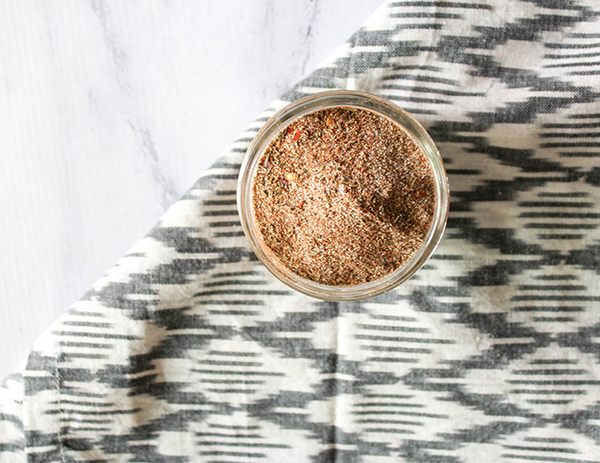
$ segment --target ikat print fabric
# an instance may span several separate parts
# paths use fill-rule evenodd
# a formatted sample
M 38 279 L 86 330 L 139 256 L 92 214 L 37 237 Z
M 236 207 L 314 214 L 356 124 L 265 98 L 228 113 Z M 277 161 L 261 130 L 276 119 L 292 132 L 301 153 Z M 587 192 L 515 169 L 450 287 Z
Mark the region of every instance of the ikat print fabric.
M 269 107 L 148 233 L 37 341 L 22 371 L 6 379 L 0 394 L 0 461 L 263 462 L 432 462 L 441 463 L 600 462 L 600 40 L 600 4 L 591 0 L 407 0 L 386 2 L 329 60 Z M 235 198 L 240 163 L 253 136 L 275 111 L 299 97 L 333 88 L 364 90 L 388 98 L 417 117 L 431 133 L 446 163 L 452 194 L 447 234 L 432 259 L 409 282 L 375 299 L 350 303 L 323 302 L 295 293 L 273 278 L 255 258 L 241 229 Z

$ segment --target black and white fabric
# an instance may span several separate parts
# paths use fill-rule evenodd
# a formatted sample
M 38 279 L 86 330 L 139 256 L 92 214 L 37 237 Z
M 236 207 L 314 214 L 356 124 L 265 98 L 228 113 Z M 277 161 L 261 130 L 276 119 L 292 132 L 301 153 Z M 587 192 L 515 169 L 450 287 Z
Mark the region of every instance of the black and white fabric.
M 595 0 L 408 0 L 387 2 L 326 63 L 269 107 L 141 241 L 37 341 L 22 372 L 8 378 L 0 394 L 0 461 L 6 461 L 323 462 L 434 462 L 439 463 L 600 462 L 600 451 L 600 6 Z M 451 188 L 451 210 L 446 236 L 434 256 L 417 275 L 394 291 L 364 302 L 344 303 L 323 302 L 297 294 L 274 279 L 255 258 L 241 230 L 235 199 L 238 168 L 251 139 L 273 112 L 301 96 L 332 88 L 359 89 L 387 97 L 416 116 L 429 130 L 445 159 Z

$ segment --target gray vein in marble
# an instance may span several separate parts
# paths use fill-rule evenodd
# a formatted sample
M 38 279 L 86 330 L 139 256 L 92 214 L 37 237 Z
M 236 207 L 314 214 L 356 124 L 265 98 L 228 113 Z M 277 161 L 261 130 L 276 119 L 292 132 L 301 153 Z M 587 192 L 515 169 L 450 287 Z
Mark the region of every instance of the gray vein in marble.
M 134 134 L 144 156 L 148 161 L 152 176 L 157 185 L 159 190 L 162 209 L 165 210 L 174 202 L 178 199 L 179 195 L 172 183 L 163 174 L 160 169 L 159 162 L 159 156 L 157 151 L 151 134 L 148 129 L 138 126 L 131 121 L 128 121 L 128 125 Z
M 128 88 L 126 81 L 123 77 L 123 74 L 126 70 L 128 60 L 126 52 L 117 44 L 115 28 L 110 25 L 104 2 L 99 0 L 92 0 L 90 4 L 94 15 L 97 19 L 100 25 L 104 42 L 105 42 L 110 52 L 112 58 L 115 65 L 117 81 L 120 87 L 124 90 Z
M 305 36 L 306 44 L 304 53 L 304 57 L 301 68 L 301 73 L 304 74 L 306 73 L 309 60 L 313 57 L 314 53 L 314 45 L 313 41 L 314 37 L 314 30 L 313 25 L 315 21 L 319 15 L 320 11 L 320 0 L 310 0 L 312 6 L 311 13 L 309 17 L 308 24 Z
M 48 9 L 48 3 L 43 1 L 38 3 L 41 8 L 46 19 L 45 28 L 45 34 L 48 47 L 53 55 L 55 55 L 55 42 L 54 35 L 52 30 L 55 23 L 55 21 L 53 21 Z
M 158 154 L 150 130 L 142 124 L 135 122 L 130 118 L 127 122 L 135 137 L 143 155 L 146 160 L 158 189 L 162 211 L 166 210 L 179 196 L 176 189 L 160 170 Z M 111 26 L 104 2 L 97 0 L 92 0 L 91 5 L 92 10 L 100 25 L 104 41 L 110 51 L 115 67 L 115 77 L 125 99 L 129 100 L 133 91 L 126 77 L 127 68 L 129 60 L 127 54 L 117 41 L 115 28 Z M 128 100 L 127 107 L 132 106 Z
M 264 30 L 269 31 L 269 49 L 271 50 L 273 49 L 274 35 L 274 31 L 272 25 L 272 20 L 274 16 L 274 6 L 273 2 L 268 1 L 266 5 L 264 19 L 263 24 Z

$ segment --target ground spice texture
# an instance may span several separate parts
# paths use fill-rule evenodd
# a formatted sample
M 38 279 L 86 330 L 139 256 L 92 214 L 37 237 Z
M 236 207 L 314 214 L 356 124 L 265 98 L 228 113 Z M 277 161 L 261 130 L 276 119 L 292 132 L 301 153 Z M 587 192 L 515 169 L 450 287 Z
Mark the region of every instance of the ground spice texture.
M 301 277 L 326 285 L 355 285 L 379 279 L 401 267 L 421 245 L 433 221 L 435 197 L 435 186 L 432 168 L 423 151 L 406 131 L 390 119 L 370 111 L 346 107 L 336 107 L 317 111 L 297 119 L 281 131 L 269 144 L 262 155 L 252 188 L 252 204 L 254 216 L 265 244 L 282 264 Z

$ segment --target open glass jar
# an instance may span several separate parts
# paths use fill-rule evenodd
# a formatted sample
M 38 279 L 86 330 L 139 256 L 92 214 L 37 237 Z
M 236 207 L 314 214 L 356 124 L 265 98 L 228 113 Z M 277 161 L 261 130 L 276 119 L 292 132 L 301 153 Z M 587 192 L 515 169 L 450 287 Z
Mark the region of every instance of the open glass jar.
M 256 255 L 273 275 L 288 286 L 304 294 L 325 300 L 346 301 L 366 299 L 388 291 L 411 277 L 430 257 L 441 240 L 446 225 L 449 206 L 449 194 L 447 177 L 441 157 L 433 141 L 421 124 L 405 111 L 383 98 L 363 92 L 336 90 L 318 93 L 298 100 L 279 111 L 266 123 L 253 140 L 248 149 L 240 171 L 237 194 L 237 203 L 243 229 Z M 253 183 L 262 155 L 273 138 L 294 121 L 308 114 L 324 109 L 337 107 L 352 108 L 370 111 L 390 119 L 403 128 L 422 149 L 431 167 L 434 179 L 435 201 L 432 223 L 422 245 L 406 262 L 394 271 L 378 279 L 360 284 L 344 286 L 329 286 L 301 277 L 285 266 L 265 243 L 254 214 L 252 200 Z

